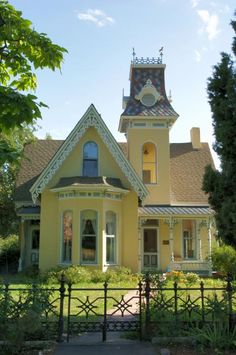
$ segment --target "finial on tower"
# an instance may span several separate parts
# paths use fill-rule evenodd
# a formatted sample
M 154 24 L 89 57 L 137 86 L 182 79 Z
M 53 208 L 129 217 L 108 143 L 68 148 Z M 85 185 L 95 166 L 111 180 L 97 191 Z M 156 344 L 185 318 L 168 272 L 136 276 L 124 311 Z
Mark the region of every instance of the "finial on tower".
M 133 53 L 132 51 L 133 60 L 134 62 L 136 54 L 135 51 L 134 46 L 133 49 Z
M 159 54 L 161 63 L 162 63 L 163 51 L 163 45 L 159 50 Z

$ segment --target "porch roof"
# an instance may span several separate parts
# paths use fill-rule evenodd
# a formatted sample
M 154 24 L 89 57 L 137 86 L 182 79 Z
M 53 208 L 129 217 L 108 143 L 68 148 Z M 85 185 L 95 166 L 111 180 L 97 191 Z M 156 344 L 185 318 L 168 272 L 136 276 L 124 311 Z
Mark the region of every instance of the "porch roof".
M 25 219 L 40 219 L 40 206 L 23 206 L 17 210 L 17 215 Z
M 152 217 L 156 216 L 181 215 L 194 215 L 198 216 L 201 215 L 208 216 L 213 214 L 213 210 L 208 207 L 210 206 L 164 206 L 152 205 L 154 206 L 149 206 L 139 207 L 139 216 Z

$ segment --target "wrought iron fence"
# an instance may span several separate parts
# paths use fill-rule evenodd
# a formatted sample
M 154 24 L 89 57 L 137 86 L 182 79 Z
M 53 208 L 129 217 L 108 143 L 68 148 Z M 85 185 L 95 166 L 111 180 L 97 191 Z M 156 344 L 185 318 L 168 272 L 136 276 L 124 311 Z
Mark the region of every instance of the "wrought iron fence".
M 232 277 L 228 276 L 223 287 L 206 287 L 202 281 L 198 287 L 181 287 L 175 282 L 172 287 L 166 287 L 163 283 L 154 284 L 148 274 L 135 288 L 118 288 L 110 287 L 106 281 L 102 287 L 82 288 L 67 284 L 62 276 L 59 287 L 45 287 L 41 285 L 34 285 L 22 288 L 12 286 L 7 284 L 0 286 L 0 332 L 2 336 L 12 323 L 18 322 L 20 328 L 24 322 L 30 321 L 40 322 L 40 327 L 27 330 L 26 335 L 30 338 L 54 338 L 61 342 L 66 338 L 68 342 L 71 336 L 85 332 L 101 332 L 103 341 L 107 340 L 107 333 L 117 331 L 137 331 L 141 340 L 144 334 L 161 333 L 166 331 L 166 326 L 173 328 L 173 335 L 181 329 L 197 326 L 202 327 L 205 323 L 222 322 L 227 322 L 232 329 L 236 323 L 236 289 L 232 281 Z

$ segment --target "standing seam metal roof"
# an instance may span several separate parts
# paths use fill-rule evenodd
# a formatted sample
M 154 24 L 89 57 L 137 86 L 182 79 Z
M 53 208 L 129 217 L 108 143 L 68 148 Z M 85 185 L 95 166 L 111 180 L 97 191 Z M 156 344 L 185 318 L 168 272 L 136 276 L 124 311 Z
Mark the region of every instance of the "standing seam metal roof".
M 214 212 L 208 207 L 206 206 L 195 207 L 191 206 L 146 206 L 144 207 L 140 207 L 138 211 L 140 216 L 141 215 L 149 216 L 160 215 L 210 215 Z

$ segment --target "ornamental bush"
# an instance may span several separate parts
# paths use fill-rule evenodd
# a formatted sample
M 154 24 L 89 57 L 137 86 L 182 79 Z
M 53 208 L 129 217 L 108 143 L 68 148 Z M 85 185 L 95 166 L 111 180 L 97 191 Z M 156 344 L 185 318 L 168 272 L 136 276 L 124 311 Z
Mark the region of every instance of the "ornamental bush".
M 221 273 L 226 274 L 230 272 L 231 273 L 236 277 L 236 251 L 233 247 L 227 245 L 223 245 L 219 246 L 214 246 L 211 254 L 213 269 Z
M 0 237 L 0 265 L 1 269 L 9 270 L 17 271 L 18 263 L 18 262 L 20 255 L 19 239 L 18 235 L 9 235 L 8 237 L 4 238 Z

